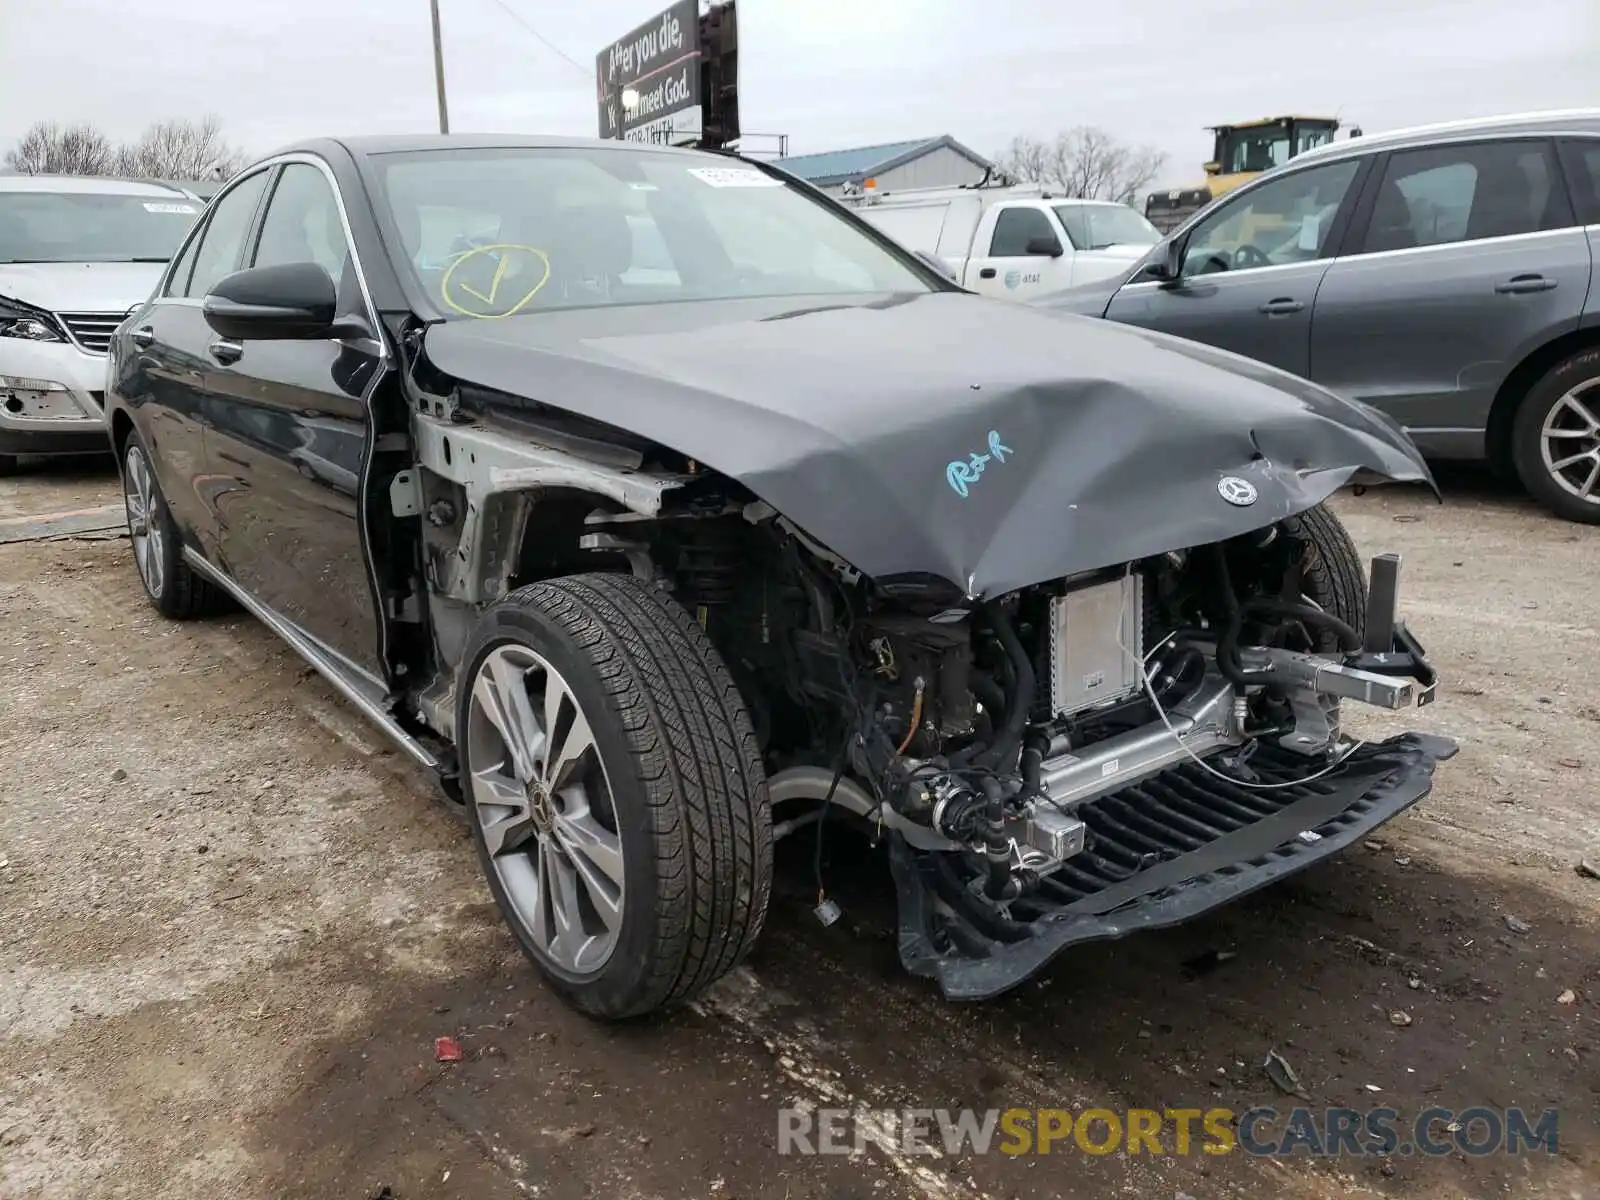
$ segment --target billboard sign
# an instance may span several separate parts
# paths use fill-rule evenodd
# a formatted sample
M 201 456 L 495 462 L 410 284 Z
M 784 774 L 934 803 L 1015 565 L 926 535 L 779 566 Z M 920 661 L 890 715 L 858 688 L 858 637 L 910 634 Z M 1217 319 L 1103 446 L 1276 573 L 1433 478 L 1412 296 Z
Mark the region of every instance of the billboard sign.
M 700 63 L 698 0 L 679 0 L 670 7 L 605 48 L 597 55 L 598 113 L 600 137 L 673 143 L 697 141 L 701 128 Z

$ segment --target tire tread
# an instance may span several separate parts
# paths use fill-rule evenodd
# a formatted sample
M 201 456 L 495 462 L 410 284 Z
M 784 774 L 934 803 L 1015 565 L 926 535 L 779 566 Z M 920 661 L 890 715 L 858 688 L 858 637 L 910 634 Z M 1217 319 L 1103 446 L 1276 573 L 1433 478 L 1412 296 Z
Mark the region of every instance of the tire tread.
M 656 879 L 654 953 L 643 983 L 631 996 L 603 999 L 588 991 L 574 995 L 575 1002 L 598 1015 L 620 1019 L 689 999 L 746 958 L 760 933 L 770 899 L 772 847 L 765 774 L 753 727 L 737 685 L 704 631 L 666 591 L 626 575 L 593 573 L 534 583 L 510 593 L 503 602 L 537 609 L 563 632 L 592 668 L 622 729 L 651 817 Z

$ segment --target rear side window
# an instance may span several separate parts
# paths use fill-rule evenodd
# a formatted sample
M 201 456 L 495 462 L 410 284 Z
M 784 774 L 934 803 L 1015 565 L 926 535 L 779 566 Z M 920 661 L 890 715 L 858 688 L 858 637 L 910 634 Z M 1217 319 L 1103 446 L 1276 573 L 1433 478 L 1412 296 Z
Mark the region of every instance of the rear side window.
M 1578 220 L 1584 224 L 1600 224 L 1600 139 L 1575 140 L 1563 143 L 1562 150 L 1565 172 L 1573 194 L 1573 199 L 1578 209 Z
M 1431 246 L 1536 232 L 1571 225 L 1572 215 L 1564 193 L 1557 183 L 1548 145 L 1542 141 L 1510 140 L 1396 152 L 1390 157 L 1377 193 L 1361 250 L 1371 252 Z
M 162 292 L 163 297 L 180 297 L 185 295 L 197 251 L 203 236 L 198 235 L 189 241 L 174 267 Z
M 1004 208 L 998 216 L 990 247 L 990 257 L 1029 257 L 1028 244 L 1035 239 L 1059 240 L 1046 214 L 1041 209 L 1026 207 Z
M 263 170 L 244 180 L 215 202 L 206 228 L 201 237 L 192 276 L 183 294 L 192 297 L 203 296 L 219 281 L 236 270 L 257 207 L 270 172 Z

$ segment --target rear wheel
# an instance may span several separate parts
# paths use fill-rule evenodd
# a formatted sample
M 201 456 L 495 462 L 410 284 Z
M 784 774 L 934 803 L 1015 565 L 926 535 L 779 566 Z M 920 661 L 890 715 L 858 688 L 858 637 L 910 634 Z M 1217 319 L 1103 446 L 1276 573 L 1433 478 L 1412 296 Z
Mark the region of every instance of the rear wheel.
M 172 619 L 192 619 L 223 610 L 228 602 L 216 587 L 193 571 L 182 559 L 178 530 L 162 494 L 145 447 L 136 432 L 129 435 L 123 451 L 123 477 L 126 518 L 138 573 L 149 599 L 159 612 Z
M 1512 426 L 1512 456 L 1519 478 L 1532 496 L 1551 512 L 1566 519 L 1584 523 L 1600 523 L 1600 349 L 1587 349 L 1562 361 L 1532 387 L 1518 410 Z
M 464 657 L 456 733 L 462 783 L 477 849 L 497 904 L 522 948 L 543 974 L 581 1010 L 610 1019 L 638 1015 L 690 998 L 744 959 L 766 917 L 772 869 L 771 825 L 764 771 L 747 711 L 727 669 L 698 624 L 668 595 L 626 575 L 583 575 L 534 584 L 512 593 L 484 613 Z

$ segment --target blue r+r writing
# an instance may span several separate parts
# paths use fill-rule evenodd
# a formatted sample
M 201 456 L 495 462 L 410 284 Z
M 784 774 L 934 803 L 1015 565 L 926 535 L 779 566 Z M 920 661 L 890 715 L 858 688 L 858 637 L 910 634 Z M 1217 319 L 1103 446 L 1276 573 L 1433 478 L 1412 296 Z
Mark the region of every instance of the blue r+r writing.
M 992 430 L 988 434 L 987 445 L 989 453 L 972 453 L 966 458 L 951 461 L 947 466 L 946 475 L 948 484 L 960 497 L 965 498 L 969 495 L 970 485 L 978 480 L 990 462 L 1004 463 L 1012 451 L 1001 442 L 999 432 Z

